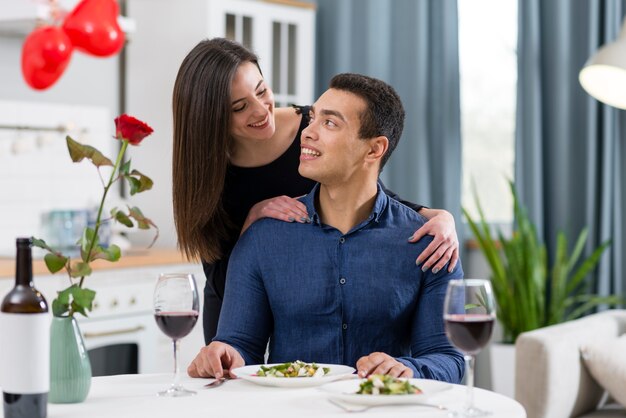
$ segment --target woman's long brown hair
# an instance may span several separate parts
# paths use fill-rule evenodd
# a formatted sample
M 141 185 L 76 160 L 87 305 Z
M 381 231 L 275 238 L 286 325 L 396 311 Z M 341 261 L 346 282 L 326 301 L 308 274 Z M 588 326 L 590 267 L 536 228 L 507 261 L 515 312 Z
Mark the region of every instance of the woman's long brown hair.
M 258 57 L 238 43 L 221 38 L 200 41 L 183 60 L 176 79 L 173 92 L 173 209 L 179 247 L 189 259 L 200 259 L 211 263 L 221 258 L 223 250 L 219 243 L 229 238 L 234 227 L 221 202 L 230 148 L 232 144 L 229 130 L 231 114 L 231 85 L 239 64 L 250 61 L 258 65 Z

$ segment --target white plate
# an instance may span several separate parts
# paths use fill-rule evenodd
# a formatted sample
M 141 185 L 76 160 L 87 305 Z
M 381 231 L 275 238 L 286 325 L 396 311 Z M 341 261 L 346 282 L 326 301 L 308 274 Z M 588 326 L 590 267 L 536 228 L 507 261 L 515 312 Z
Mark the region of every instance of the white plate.
M 429 397 L 452 387 L 449 383 L 425 379 L 409 379 L 410 383 L 421 389 L 423 393 L 417 394 L 395 395 L 375 395 L 357 394 L 360 384 L 367 379 L 356 379 L 354 380 L 335 382 L 327 384 L 319 388 L 328 394 L 330 398 L 354 404 L 373 406 L 378 405 L 405 404 L 420 404 L 429 403 Z
M 322 385 L 342 378 L 348 377 L 354 373 L 355 369 L 351 367 L 343 365 L 316 363 L 319 367 L 326 367 L 330 368 L 329 374 L 319 377 L 294 377 L 290 378 L 270 377 L 261 377 L 256 375 L 256 373 L 262 365 L 252 365 L 242 367 L 231 370 L 237 377 L 256 384 L 265 386 L 284 387 L 310 387 Z M 263 365 L 269 367 L 277 365 L 282 363 Z

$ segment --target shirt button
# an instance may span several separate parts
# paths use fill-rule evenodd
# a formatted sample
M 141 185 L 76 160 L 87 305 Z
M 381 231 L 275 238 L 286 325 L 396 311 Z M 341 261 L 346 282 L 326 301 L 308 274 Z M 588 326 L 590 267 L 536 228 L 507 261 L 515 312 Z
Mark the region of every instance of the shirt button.
M 346 282 L 346 280 L 343 276 L 341 279 L 340 277 L 340 281 L 339 279 L 340 284 L 344 285 Z
M 342 326 L 342 329 L 345 330 L 346 330 L 348 326 L 346 326 L 348 325 L 344 323 Z
M 342 236 L 339 240 L 339 241 L 342 245 L 345 241 L 345 238 L 343 237 Z

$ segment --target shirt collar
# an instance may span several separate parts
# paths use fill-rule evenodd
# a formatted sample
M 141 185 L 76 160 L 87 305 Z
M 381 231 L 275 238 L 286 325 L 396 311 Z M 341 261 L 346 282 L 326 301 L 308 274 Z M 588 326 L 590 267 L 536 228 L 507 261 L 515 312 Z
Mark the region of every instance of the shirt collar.
M 364 223 L 368 223 L 373 220 L 378 222 L 381 216 L 387 207 L 389 198 L 383 190 L 379 181 L 377 184 L 377 194 L 371 214 Z M 300 200 L 305 204 L 312 223 L 321 226 L 321 223 L 319 215 L 315 206 L 316 197 L 319 192 L 320 183 L 316 183 L 312 190 Z

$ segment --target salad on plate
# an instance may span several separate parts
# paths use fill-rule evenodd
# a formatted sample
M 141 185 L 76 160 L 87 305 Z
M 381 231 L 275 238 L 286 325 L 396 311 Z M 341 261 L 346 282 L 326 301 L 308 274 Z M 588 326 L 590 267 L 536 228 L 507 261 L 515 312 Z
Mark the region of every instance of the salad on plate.
M 418 387 L 414 385 L 407 379 L 401 379 L 386 375 L 375 374 L 370 376 L 359 384 L 359 388 L 356 394 L 363 395 L 410 395 L 421 394 L 422 390 Z
M 330 367 L 323 367 L 315 363 L 306 363 L 300 360 L 274 365 L 263 365 L 256 371 L 256 376 L 261 377 L 289 378 L 302 377 L 322 377 L 328 374 L 330 371 Z

